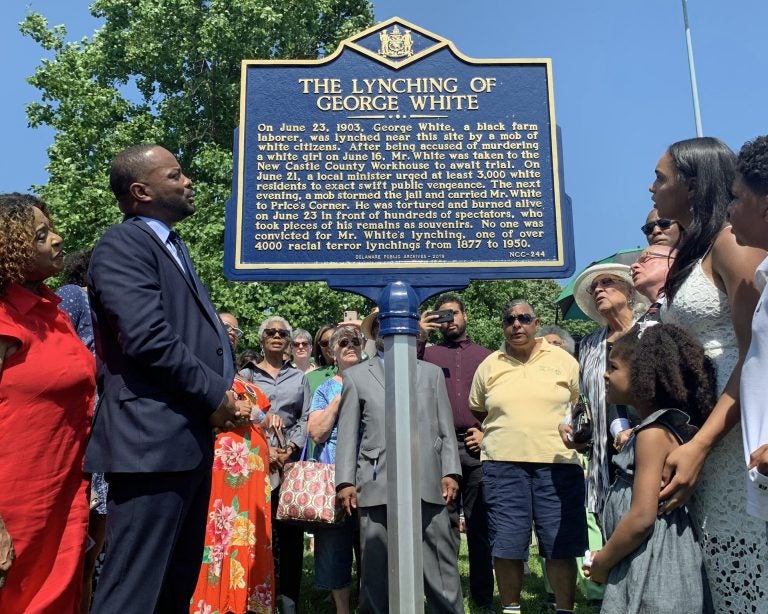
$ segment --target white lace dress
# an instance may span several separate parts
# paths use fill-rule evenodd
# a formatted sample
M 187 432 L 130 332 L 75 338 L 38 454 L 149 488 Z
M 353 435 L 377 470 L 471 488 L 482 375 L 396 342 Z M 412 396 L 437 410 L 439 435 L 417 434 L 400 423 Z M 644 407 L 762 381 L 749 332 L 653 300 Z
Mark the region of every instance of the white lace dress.
M 765 523 L 747 514 L 744 487 L 745 466 L 741 430 L 738 424 L 714 447 L 706 462 L 699 483 L 689 507 L 694 521 L 701 529 L 702 545 L 715 611 L 725 613 L 768 613 L 768 548 Z M 689 330 L 702 344 L 717 368 L 718 393 L 722 392 L 738 360 L 738 346 L 731 320 L 731 312 L 727 297 L 706 276 L 699 261 L 679 289 L 671 305 L 665 305 L 661 315 L 662 322 L 676 324 Z

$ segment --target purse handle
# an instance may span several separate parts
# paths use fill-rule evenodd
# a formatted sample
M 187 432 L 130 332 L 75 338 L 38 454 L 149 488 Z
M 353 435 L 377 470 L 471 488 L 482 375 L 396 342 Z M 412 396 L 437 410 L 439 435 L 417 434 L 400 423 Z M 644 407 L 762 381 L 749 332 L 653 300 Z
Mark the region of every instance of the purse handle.
M 323 445 L 323 448 L 320 455 L 319 462 L 325 464 L 334 464 L 330 457 L 330 453 L 326 441 Z
M 307 452 L 308 448 L 309 436 L 305 437 L 305 442 L 298 460 L 299 460 L 299 462 L 307 460 Z
M 316 462 L 327 464 L 333 464 L 330 458 L 330 454 L 327 445 L 323 445 L 323 448 L 321 452 L 320 457 Z M 307 436 L 300 456 L 298 461 L 307 461 L 307 453 L 309 440 L 309 436 Z
M 318 458 L 316 462 L 327 464 L 332 464 L 328 455 L 327 446 L 324 445 L 319 460 Z M 308 435 L 307 437 L 298 461 L 304 461 L 308 460 L 307 458 L 308 445 L 310 438 Z M 315 459 L 308 459 L 313 460 Z

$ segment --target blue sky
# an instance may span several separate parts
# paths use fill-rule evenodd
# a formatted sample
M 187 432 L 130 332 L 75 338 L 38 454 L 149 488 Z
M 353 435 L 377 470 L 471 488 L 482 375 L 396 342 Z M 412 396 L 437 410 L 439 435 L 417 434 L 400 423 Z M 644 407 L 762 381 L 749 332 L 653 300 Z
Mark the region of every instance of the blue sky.
M 565 186 L 573 201 L 577 270 L 620 249 L 644 244 L 639 228 L 652 205 L 647 188 L 652 179 L 655 163 L 670 142 L 695 136 L 681 0 L 437 0 L 380 0 L 374 4 L 378 21 L 397 15 L 453 41 L 462 53 L 477 58 L 552 57 L 557 123 L 562 127 Z M 764 31 L 768 18 L 767 0 L 688 0 L 704 134 L 719 137 L 737 151 L 746 140 L 768 132 L 768 39 Z M 0 99 L 0 124 L 6 145 L 0 154 L 0 191 L 23 191 L 46 180 L 46 149 L 53 139 L 50 130 L 28 128 L 23 106 L 39 96 L 25 81 L 43 56 L 42 50 L 18 33 L 17 25 L 30 7 L 46 16 L 51 24 L 66 23 L 69 41 L 90 35 L 98 24 L 90 15 L 87 0 L 4 0 L 0 34 L 4 95 Z

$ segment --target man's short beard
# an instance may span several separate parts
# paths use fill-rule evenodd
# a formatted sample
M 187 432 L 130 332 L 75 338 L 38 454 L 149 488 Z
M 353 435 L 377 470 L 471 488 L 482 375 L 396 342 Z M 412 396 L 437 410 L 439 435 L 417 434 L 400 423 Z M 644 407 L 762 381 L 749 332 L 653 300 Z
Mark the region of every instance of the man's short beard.
M 454 330 L 446 330 L 443 334 L 443 340 L 454 341 L 460 338 L 465 334 L 466 330 L 466 325 L 458 327 Z

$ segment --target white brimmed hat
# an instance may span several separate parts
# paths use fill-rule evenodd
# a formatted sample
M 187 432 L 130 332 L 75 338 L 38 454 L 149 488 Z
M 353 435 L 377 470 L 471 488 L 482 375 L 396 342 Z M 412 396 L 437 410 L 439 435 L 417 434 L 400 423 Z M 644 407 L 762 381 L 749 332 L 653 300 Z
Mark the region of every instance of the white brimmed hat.
M 606 325 L 607 321 L 603 315 L 599 312 L 589 291 L 593 282 L 598 276 L 607 275 L 615 277 L 625 281 L 632 290 L 632 303 L 631 308 L 636 316 L 645 313 L 650 303 L 647 299 L 634 289 L 630 266 L 616 263 L 605 263 L 591 266 L 580 273 L 574 284 L 573 294 L 575 301 L 581 310 L 592 320 L 602 325 Z
M 375 340 L 375 337 L 372 333 L 373 324 L 377 319 L 379 315 L 379 307 L 374 307 L 370 314 L 364 318 L 361 324 L 361 330 L 366 339 Z

